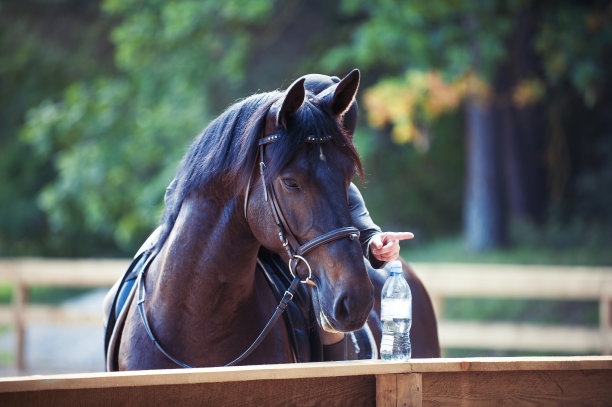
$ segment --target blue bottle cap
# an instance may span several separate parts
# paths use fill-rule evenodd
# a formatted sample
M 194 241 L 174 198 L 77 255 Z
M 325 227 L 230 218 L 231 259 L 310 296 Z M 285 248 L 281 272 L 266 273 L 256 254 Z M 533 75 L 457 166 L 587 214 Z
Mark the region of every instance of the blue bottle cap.
M 390 264 L 391 273 L 402 273 L 402 265 L 401 261 L 397 260 L 393 260 L 395 261 L 391 261 Z

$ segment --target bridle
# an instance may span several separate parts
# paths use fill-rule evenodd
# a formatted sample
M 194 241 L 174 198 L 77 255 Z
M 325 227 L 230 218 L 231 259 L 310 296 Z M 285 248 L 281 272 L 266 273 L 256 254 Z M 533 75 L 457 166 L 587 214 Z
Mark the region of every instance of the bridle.
M 267 335 L 285 310 L 288 304 L 293 298 L 299 284 L 307 284 L 316 285 L 313 281 L 311 266 L 305 257 L 307 253 L 325 244 L 347 237 L 352 240 L 357 240 L 360 234 L 359 230 L 353 226 L 342 227 L 323 234 L 301 244 L 292 231 L 282 211 L 277 198 L 273 183 L 267 183 L 265 176 L 266 165 L 264 159 L 266 146 L 277 141 L 282 137 L 281 132 L 262 137 L 259 141 L 259 171 L 263 186 L 265 201 L 270 202 L 275 223 L 278 228 L 278 236 L 289 257 L 288 265 L 290 273 L 293 279 L 272 316 L 254 342 L 238 357 L 224 366 L 232 366 L 242 361 L 252 353 Z M 155 255 L 151 255 L 139 273 L 136 284 L 138 297 L 137 304 L 140 315 L 147 334 L 158 350 L 176 365 L 186 368 L 195 368 L 175 358 L 166 351 L 155 336 L 149 324 L 144 306 L 146 295 L 144 284 L 144 276 Z M 308 276 L 302 280 L 294 269 L 301 260 L 308 268 Z M 306 137 L 305 142 L 310 143 L 321 144 L 331 140 L 331 135 L 321 137 L 311 136 Z M 246 219 L 251 181 L 254 172 L 253 168 L 247 185 L 245 194 L 244 213 Z
M 275 189 L 273 183 L 266 182 L 265 171 L 266 165 L 264 160 L 265 154 L 265 146 L 277 141 L 282 137 L 281 133 L 275 133 L 264 137 L 259 140 L 259 170 L 263 188 L 265 201 L 270 202 L 271 207 L 275 223 L 278 229 L 278 235 L 281 243 L 289 257 L 289 270 L 293 278 L 297 278 L 297 274 L 293 270 L 293 263 L 301 261 L 308 267 L 309 275 L 304 279 L 299 282 L 306 284 L 315 284 L 312 280 L 312 270 L 304 255 L 318 247 L 336 240 L 347 237 L 353 240 L 357 240 L 360 234 L 359 230 L 353 226 L 342 227 L 323 234 L 301 244 L 292 231 L 287 221 L 279 204 Z M 332 139 L 330 135 L 318 137 L 312 135 L 305 138 L 305 143 L 322 144 L 327 142 Z M 244 209 L 245 219 L 247 216 L 247 210 L 251 180 L 249 179 L 246 190 Z

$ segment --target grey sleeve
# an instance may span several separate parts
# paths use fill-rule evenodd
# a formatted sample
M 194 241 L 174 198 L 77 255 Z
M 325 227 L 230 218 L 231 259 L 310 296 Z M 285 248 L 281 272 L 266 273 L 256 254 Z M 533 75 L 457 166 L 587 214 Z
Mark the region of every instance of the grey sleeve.
M 372 237 L 376 234 L 383 231 L 373 222 L 365 205 L 362 195 L 356 186 L 352 182 L 349 187 L 348 198 L 353 224 L 356 227 L 360 230 L 360 242 L 364 256 L 369 260 L 373 268 L 381 268 L 387 263 L 378 260 L 371 255 L 369 248 L 369 244 Z

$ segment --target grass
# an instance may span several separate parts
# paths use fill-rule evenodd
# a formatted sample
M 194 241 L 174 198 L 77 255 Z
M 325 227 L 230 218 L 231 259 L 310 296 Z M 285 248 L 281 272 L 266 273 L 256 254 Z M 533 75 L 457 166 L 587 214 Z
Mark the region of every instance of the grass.
M 444 302 L 444 318 L 451 320 L 465 320 L 505 322 L 519 321 L 523 323 L 531 323 L 541 325 L 553 325 L 558 324 L 597 327 L 599 323 L 599 312 L 598 303 L 594 301 L 541 300 L 502 299 L 484 298 L 475 299 L 471 298 L 447 298 Z
M 12 353 L 6 352 L 0 352 L 0 366 L 7 366 L 13 364 L 14 359 L 14 355 Z
M 0 284 L 0 304 L 7 304 L 11 302 L 12 300 L 12 293 L 13 289 L 11 285 L 5 284 Z

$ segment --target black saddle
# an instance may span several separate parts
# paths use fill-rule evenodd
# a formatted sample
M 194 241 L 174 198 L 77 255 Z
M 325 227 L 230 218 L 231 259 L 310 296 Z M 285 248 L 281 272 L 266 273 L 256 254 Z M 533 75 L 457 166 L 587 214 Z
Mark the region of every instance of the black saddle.
M 150 249 L 138 253 L 131 263 L 121 279 L 112 302 L 110 308 L 105 327 L 105 333 L 104 344 L 106 367 L 106 371 L 118 371 L 118 352 L 120 339 L 127 312 L 126 306 L 133 297 L 136 279 L 141 271 L 147 268 L 154 257 L 152 250 Z

